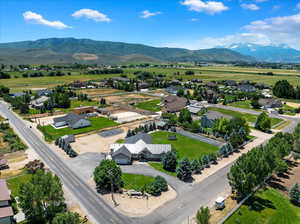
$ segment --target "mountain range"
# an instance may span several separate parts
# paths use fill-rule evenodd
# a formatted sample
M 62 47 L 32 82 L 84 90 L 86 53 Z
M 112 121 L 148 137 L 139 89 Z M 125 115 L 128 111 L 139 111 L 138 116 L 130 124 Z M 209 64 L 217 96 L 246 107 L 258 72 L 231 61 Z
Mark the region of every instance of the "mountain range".
M 134 44 L 118 42 L 104 41 L 98 41 L 87 39 L 63 38 L 49 38 L 32 41 L 27 41 L 4 43 L 0 43 L 0 63 L 7 64 L 61 64 L 74 63 L 111 64 L 124 63 L 147 62 L 152 62 L 156 63 L 163 62 L 212 62 L 216 61 L 225 62 L 233 62 L 240 61 L 251 62 L 256 60 L 251 56 L 247 56 L 233 50 L 224 48 L 216 48 L 200 50 L 191 50 L 180 48 L 154 47 L 140 44 Z
M 238 43 L 236 44 L 232 44 L 228 46 L 221 46 L 235 51 L 236 51 L 244 55 L 252 56 L 253 57 L 260 61 L 271 62 L 275 62 L 296 63 L 300 63 L 300 51 L 289 47 L 289 46 L 283 44 L 279 45 L 267 45 L 269 46 L 255 44 L 251 43 Z

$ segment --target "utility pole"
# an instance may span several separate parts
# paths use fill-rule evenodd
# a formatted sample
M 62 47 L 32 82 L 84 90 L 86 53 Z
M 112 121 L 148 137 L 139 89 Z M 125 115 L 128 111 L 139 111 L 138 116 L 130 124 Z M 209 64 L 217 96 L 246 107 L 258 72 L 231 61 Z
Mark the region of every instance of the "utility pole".
M 118 204 L 115 200 L 114 195 L 114 179 L 113 174 L 111 170 L 109 170 L 109 174 L 111 185 L 111 197 L 115 207 L 119 205 Z

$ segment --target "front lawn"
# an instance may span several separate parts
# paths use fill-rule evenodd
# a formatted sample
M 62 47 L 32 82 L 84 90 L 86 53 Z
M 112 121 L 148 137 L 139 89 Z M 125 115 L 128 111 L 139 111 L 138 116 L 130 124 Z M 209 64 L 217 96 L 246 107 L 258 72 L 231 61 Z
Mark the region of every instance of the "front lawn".
M 243 204 L 224 224 L 234 224 L 238 223 L 247 224 L 300 224 L 300 208 L 295 206 L 290 202 L 288 198 L 278 191 L 272 188 L 268 188 L 265 190 L 261 190 Z
M 247 113 L 243 113 L 236 111 L 229 110 L 221 108 L 209 107 L 208 109 L 212 111 L 216 111 L 233 117 L 241 117 L 245 118 L 247 122 L 251 123 L 255 123 L 257 118 L 257 115 Z M 271 123 L 272 127 L 278 124 L 283 121 L 282 119 L 278 118 L 271 118 Z
M 218 151 L 218 147 L 210 144 L 181 135 L 180 134 L 163 131 L 159 131 L 151 134 L 151 135 L 153 139 L 153 144 L 171 144 L 172 146 L 176 151 L 179 159 L 185 158 L 185 157 L 189 159 L 198 159 L 204 155 L 217 152 Z M 167 137 L 171 135 L 176 135 L 177 140 L 169 140 Z
M 154 181 L 154 177 L 141 175 L 124 173 L 122 175 L 122 179 L 124 183 L 124 187 L 122 188 L 129 190 L 133 189 L 134 190 L 139 191 L 143 191 L 144 187 L 149 184 L 153 182 Z
M 161 110 L 161 109 L 159 105 L 160 103 L 160 99 L 154 99 L 156 100 L 152 100 L 138 103 L 134 106 L 137 108 L 150 111 L 157 112 Z
M 176 172 L 171 172 L 164 169 L 162 163 L 160 162 L 148 162 L 149 165 L 153 168 L 159 171 L 167 174 L 171 176 L 175 176 L 176 178 Z
M 114 121 L 104 117 L 94 117 L 89 119 L 91 122 L 91 126 L 83 128 L 76 129 L 72 129 L 68 127 L 59 129 L 54 128 L 52 125 L 42 126 L 39 127 L 40 131 L 41 130 L 45 137 L 47 141 L 52 141 L 64 135 L 71 134 L 75 134 L 73 135 L 80 134 L 90 132 L 96 130 L 98 130 L 109 127 L 117 126 L 119 124 Z
M 7 183 L 8 187 L 11 191 L 11 192 L 14 197 L 19 196 L 20 186 L 25 183 L 29 182 L 32 177 L 32 174 L 26 173 L 24 173 L 18 176 L 7 179 Z
M 243 101 L 239 101 L 233 102 L 228 104 L 228 106 L 236 107 L 240 108 L 253 110 L 260 111 L 262 110 L 258 109 L 254 109 L 251 105 L 251 101 L 249 100 L 245 100 Z

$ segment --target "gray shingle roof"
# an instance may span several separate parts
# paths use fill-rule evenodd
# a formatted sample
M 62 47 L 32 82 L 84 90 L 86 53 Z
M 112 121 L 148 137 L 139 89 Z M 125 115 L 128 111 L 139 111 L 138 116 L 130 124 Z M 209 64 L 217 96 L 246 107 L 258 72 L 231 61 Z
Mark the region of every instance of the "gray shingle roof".
M 142 140 L 147 144 L 151 144 L 152 142 L 152 136 L 148 134 L 144 133 L 139 133 L 135 135 L 127 138 L 125 139 L 125 143 L 128 144 L 134 144 L 140 140 Z

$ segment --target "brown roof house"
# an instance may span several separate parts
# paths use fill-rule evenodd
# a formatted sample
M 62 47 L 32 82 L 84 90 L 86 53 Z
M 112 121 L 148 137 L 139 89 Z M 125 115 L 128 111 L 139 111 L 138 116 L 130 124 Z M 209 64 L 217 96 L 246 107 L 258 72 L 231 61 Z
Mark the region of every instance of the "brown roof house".
M 11 198 L 10 197 L 10 193 L 7 187 L 6 181 L 2 179 L 0 179 L 0 223 L 3 224 L 9 224 L 14 223 L 14 219 L 13 218 L 14 214 L 11 205 L 10 207 L 10 202 Z
M 171 95 L 164 98 L 164 107 L 166 111 L 172 113 L 182 111 L 180 110 L 184 109 L 188 102 L 186 98 L 182 97 L 180 97 Z

